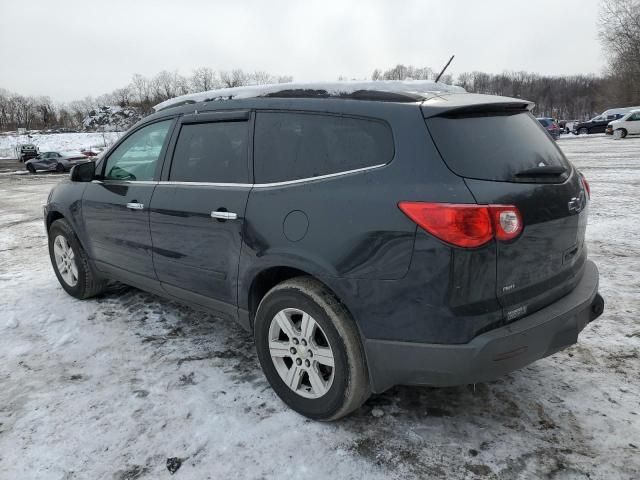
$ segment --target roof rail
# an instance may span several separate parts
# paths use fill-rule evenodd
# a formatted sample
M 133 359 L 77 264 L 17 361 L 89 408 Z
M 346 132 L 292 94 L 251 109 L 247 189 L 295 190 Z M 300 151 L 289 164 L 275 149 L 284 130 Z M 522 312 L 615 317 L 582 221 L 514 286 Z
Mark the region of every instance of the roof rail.
M 205 101 L 240 99 L 261 97 L 282 98 L 337 98 L 399 102 L 411 102 L 420 101 L 436 95 L 447 93 L 465 93 L 464 88 L 425 80 L 411 80 L 391 81 L 350 81 L 315 83 L 288 83 L 226 88 L 185 95 L 164 101 L 153 108 L 158 111 L 171 107 Z

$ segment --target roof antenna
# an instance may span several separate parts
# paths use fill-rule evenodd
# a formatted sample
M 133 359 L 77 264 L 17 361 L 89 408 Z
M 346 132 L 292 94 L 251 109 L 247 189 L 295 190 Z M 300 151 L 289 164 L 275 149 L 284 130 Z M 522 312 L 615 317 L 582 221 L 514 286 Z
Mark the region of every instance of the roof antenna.
M 452 55 L 451 57 L 440 73 L 437 77 L 435 81 L 437 83 L 444 73 L 448 67 L 451 63 L 455 56 L 456 55 Z

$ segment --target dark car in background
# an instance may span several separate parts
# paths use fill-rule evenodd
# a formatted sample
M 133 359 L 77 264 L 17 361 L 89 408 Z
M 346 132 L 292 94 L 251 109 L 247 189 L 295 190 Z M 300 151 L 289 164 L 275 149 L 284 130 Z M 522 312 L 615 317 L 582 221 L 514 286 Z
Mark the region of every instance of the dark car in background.
M 43 152 L 25 163 L 26 168 L 29 172 L 34 173 L 38 171 L 55 171 L 60 173 L 69 171 L 76 165 L 89 161 L 89 158 L 85 155 L 80 153 L 58 152 Z
M 589 200 L 588 183 L 531 115 L 532 104 L 520 99 L 463 93 L 402 91 L 403 83 L 372 82 L 366 87 L 360 82 L 357 90 L 344 92 L 345 83 L 309 87 L 271 86 L 266 95 L 257 87 L 252 97 L 231 100 L 233 89 L 221 90 L 199 101 L 181 98 L 135 125 L 95 163 L 76 165 L 69 179 L 54 187 L 43 210 L 52 267 L 65 292 L 82 300 L 103 293 L 107 280 L 114 279 L 233 320 L 254 334 L 257 355 L 267 380 L 283 401 L 296 411 L 313 419 L 332 420 L 352 412 L 370 396 L 398 384 L 447 386 L 489 381 L 576 343 L 579 333 L 604 310 L 596 265 L 588 259 L 585 238 Z
M 553 118 L 542 117 L 544 118 L 538 118 L 536 119 L 546 130 L 556 141 L 560 136 L 561 132 L 560 128 Z
M 615 114 L 597 116 L 588 121 L 575 123 L 572 130 L 575 135 L 581 135 L 601 133 L 605 133 L 608 123 L 616 120 L 622 117 L 624 114 L 617 113 Z
M 20 162 L 26 162 L 26 161 L 36 157 L 38 154 L 38 149 L 35 145 L 31 144 L 22 144 L 17 147 L 16 150 L 17 157 Z

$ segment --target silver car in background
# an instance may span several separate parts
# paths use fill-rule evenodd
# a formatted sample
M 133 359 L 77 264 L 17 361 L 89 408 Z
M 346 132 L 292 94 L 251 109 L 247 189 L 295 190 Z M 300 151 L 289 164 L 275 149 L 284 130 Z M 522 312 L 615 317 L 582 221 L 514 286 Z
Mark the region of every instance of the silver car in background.
M 87 162 L 92 160 L 84 154 L 77 152 L 50 152 L 52 151 L 40 153 L 34 158 L 25 162 L 26 169 L 32 173 L 36 173 L 36 171 L 55 171 L 60 173 L 70 171 L 72 167 L 78 164 Z

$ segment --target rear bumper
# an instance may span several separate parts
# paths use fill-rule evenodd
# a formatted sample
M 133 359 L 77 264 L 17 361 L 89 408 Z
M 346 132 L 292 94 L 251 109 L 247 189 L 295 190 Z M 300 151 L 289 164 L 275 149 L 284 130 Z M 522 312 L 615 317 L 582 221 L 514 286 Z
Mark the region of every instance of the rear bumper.
M 546 307 L 509 325 L 481 334 L 466 344 L 455 345 L 414 343 L 382 340 L 365 340 L 365 348 L 373 392 L 380 393 L 397 384 L 414 385 L 449 386 L 482 382 L 494 379 L 556 352 L 577 342 L 578 335 L 586 325 L 602 314 L 604 302 L 598 291 L 598 269 L 594 263 L 587 259 L 583 277 L 572 292 Z

